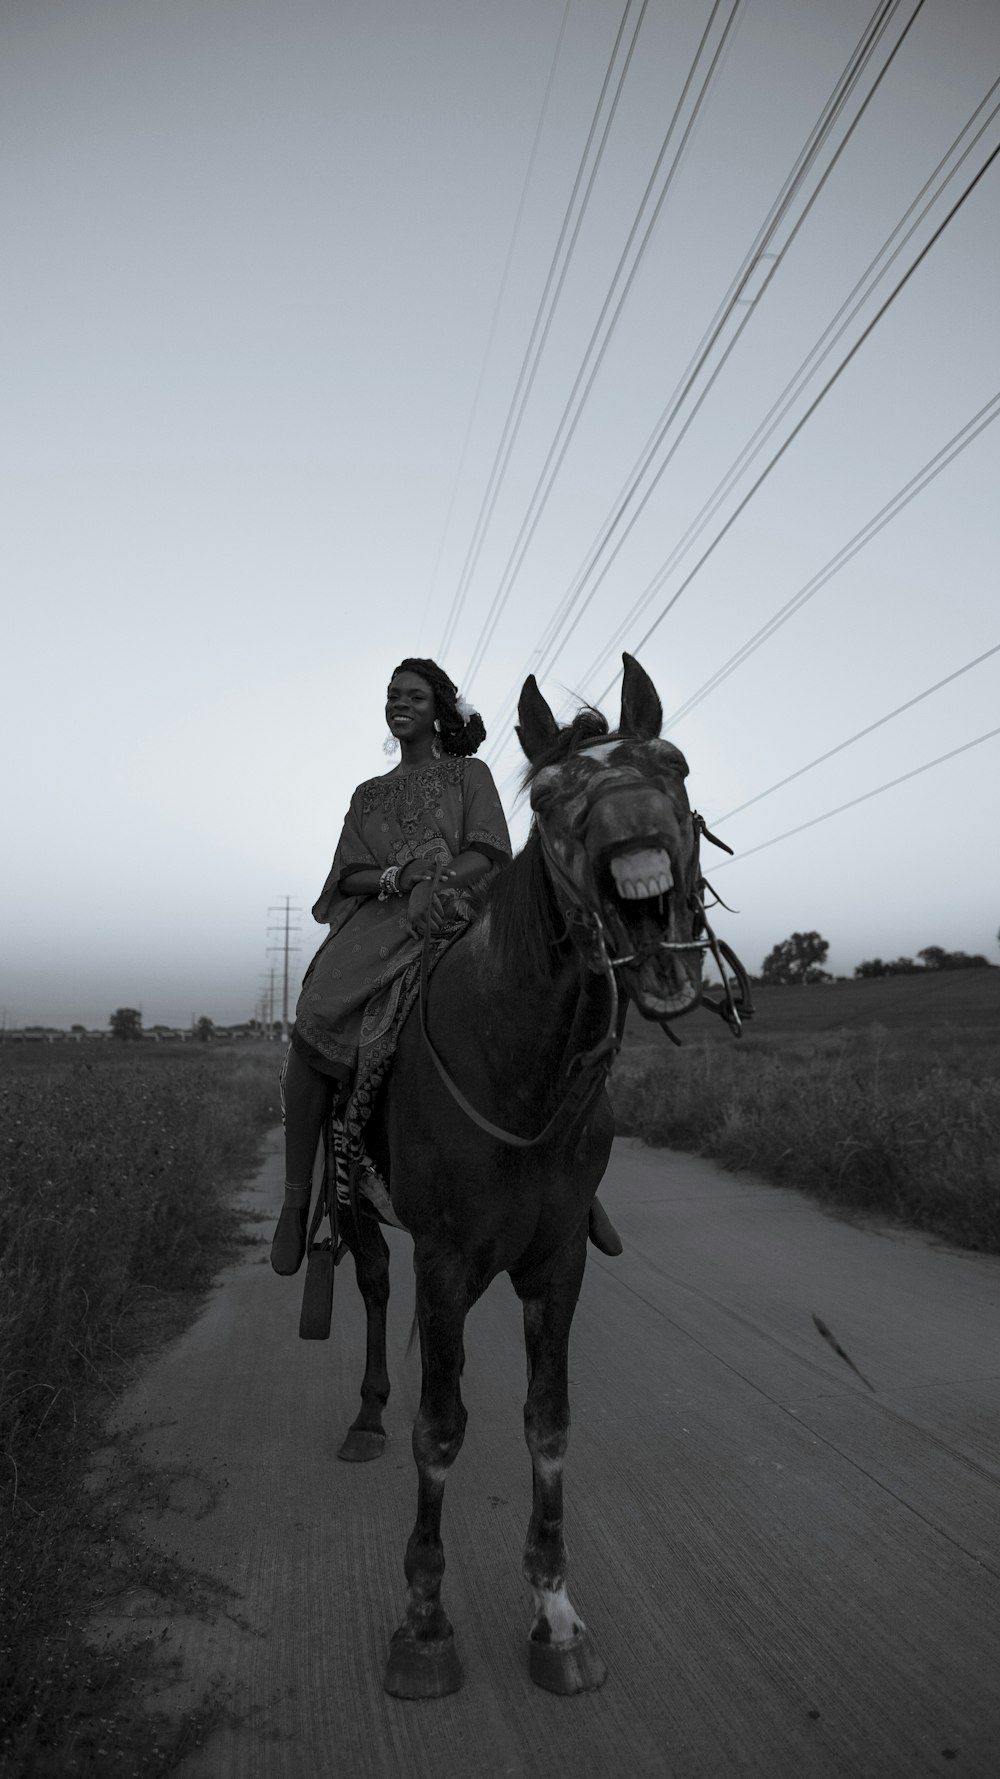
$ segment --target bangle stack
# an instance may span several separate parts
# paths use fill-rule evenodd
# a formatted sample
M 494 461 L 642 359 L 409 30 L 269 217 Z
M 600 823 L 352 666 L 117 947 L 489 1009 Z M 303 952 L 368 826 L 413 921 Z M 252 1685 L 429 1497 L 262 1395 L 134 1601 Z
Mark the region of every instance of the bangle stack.
M 380 874 L 378 897 L 380 901 L 387 901 L 390 896 L 400 894 L 399 881 L 401 875 L 402 867 L 398 865 L 390 865 Z

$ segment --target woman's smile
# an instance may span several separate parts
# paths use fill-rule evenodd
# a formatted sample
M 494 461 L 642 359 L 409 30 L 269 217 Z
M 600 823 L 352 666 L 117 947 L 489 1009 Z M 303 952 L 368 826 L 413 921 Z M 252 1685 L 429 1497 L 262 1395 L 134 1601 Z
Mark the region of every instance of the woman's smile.
M 404 671 L 389 684 L 386 703 L 386 720 L 391 733 L 409 745 L 418 747 L 434 735 L 435 702 L 432 687 L 415 674 Z

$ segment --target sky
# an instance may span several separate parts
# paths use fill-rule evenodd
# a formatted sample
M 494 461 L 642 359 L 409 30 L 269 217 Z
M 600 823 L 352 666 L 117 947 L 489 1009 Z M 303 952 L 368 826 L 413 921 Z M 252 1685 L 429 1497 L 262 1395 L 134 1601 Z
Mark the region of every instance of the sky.
M 995 823 L 1000 680 L 1000 644 L 997 585 L 1000 353 L 1000 159 L 990 165 L 917 264 L 917 258 L 1000 140 L 995 117 L 940 191 L 882 279 L 850 296 L 1000 76 L 1000 11 L 992 0 L 893 0 L 872 57 L 762 243 L 761 231 L 877 8 L 870 0 L 395 0 L 7 0 L 0 13 L 0 172 L 5 324 L 0 330 L 4 777 L 0 890 L 1 1021 L 103 1026 L 116 1006 L 140 1006 L 146 1024 L 250 1018 L 269 970 L 269 912 L 289 898 L 300 928 L 291 987 L 324 935 L 308 913 L 326 874 L 352 788 L 386 767 L 383 692 L 398 659 L 434 655 L 485 715 L 486 747 L 519 844 L 528 824 L 517 786 L 512 700 L 531 670 L 561 716 L 589 698 L 616 721 L 622 647 L 634 650 L 658 686 L 696 806 L 737 854 L 706 861 L 727 904 L 717 926 L 752 970 L 792 930 L 820 930 L 834 972 L 935 944 L 999 957 L 1000 869 Z M 814 580 L 813 594 L 720 685 L 672 717 Z M 917 478 L 912 499 L 853 554 L 846 549 Z M 951 441 L 969 440 L 925 487 L 920 477 Z M 778 403 L 773 431 L 749 462 L 740 455 Z M 867 794 L 950 752 L 954 757 L 875 797 Z M 756 241 L 767 255 L 737 288 Z

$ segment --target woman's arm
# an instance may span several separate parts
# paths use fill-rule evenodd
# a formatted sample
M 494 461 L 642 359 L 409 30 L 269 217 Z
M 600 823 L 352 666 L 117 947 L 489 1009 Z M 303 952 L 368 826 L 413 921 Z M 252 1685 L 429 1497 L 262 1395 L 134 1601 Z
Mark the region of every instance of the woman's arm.
M 492 861 L 481 852 L 471 849 L 454 857 L 441 873 L 441 882 L 452 887 L 467 887 L 490 869 Z M 373 897 L 379 895 L 381 872 L 376 868 L 360 868 L 345 875 L 340 882 L 340 890 L 347 896 Z M 436 861 L 418 859 L 407 862 L 402 868 L 397 884 L 397 894 L 408 895 L 419 882 L 433 877 L 436 867 Z
M 494 861 L 478 849 L 471 848 L 457 855 L 443 871 L 440 880 L 442 884 L 460 888 L 467 887 L 492 869 Z

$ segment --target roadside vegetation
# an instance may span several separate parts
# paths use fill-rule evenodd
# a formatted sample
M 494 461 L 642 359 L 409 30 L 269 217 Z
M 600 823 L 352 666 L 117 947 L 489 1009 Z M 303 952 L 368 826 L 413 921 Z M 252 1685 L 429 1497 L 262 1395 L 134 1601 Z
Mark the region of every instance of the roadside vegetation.
M 1000 970 L 976 970 L 922 980 L 908 975 L 853 983 L 754 989 L 758 1012 L 738 1042 L 705 1013 L 693 1015 L 675 1027 L 684 1047 L 674 1050 L 654 1027 L 633 1018 L 610 1085 L 619 1131 L 653 1144 L 689 1149 L 811 1194 L 834 1207 L 897 1220 L 973 1250 L 1000 1254 Z
M 255 1161 L 262 1133 L 279 1119 L 275 1054 L 167 1050 L 137 1057 L 132 1046 L 108 1045 L 82 1060 L 78 1046 L 0 1052 L 0 1586 L 0 1770 L 17 1774 L 125 1776 L 168 1772 L 201 1732 L 199 1714 L 170 1727 L 143 1716 L 139 1704 L 150 1652 L 112 1642 L 97 1648 L 87 1629 L 95 1609 L 115 1594 L 139 1585 L 183 1599 L 198 1581 L 175 1573 L 129 1531 L 129 1516 L 152 1484 L 126 1441 L 119 1441 L 109 1461 L 110 1486 L 95 1492 L 85 1481 L 95 1446 L 108 1447 L 100 1422 L 133 1375 L 135 1362 L 191 1320 L 219 1264 L 235 1250 L 239 1222 L 231 1192 Z

